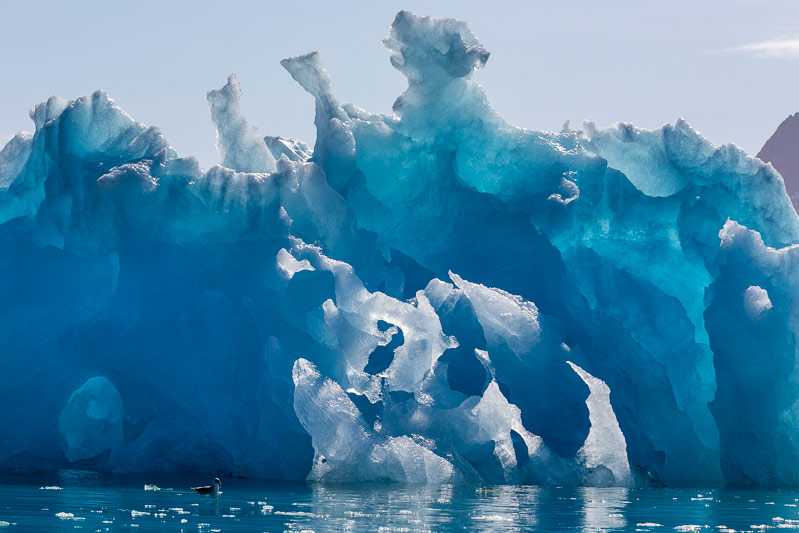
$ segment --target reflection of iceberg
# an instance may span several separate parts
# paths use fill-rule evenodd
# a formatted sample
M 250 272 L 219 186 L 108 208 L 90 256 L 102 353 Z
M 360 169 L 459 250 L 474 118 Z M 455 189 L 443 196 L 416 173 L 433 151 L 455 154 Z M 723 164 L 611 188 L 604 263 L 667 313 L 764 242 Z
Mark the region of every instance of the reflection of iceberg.
M 625 124 L 548 133 L 517 129 L 497 115 L 470 74 L 487 63 L 488 53 L 463 22 L 399 13 L 385 42 L 408 84 L 389 117 L 339 102 L 318 52 L 290 58 L 282 66 L 315 98 L 317 137 L 313 150 L 298 140 L 262 135 L 241 114 L 236 76 L 207 95 L 223 165 L 202 171 L 194 158 L 178 156 L 158 129 L 137 124 L 102 92 L 70 102 L 53 97 L 32 112 L 36 133 L 17 135 L 0 153 L 0 372 L 13 378 L 0 383 L 0 434 L 0 467 L 210 471 L 264 477 L 339 480 L 592 484 L 749 482 L 799 484 L 794 354 L 799 290 L 792 274 L 799 224 L 778 173 L 732 146 L 714 147 L 683 121 L 650 132 Z
M 628 489 L 622 487 L 597 489 L 597 488 L 586 487 L 581 490 L 581 500 L 583 501 L 582 528 L 583 533 L 590 533 L 622 529 L 626 526 L 626 520 L 624 514 L 624 510 L 627 504 Z
M 540 489 L 536 488 L 516 488 L 500 489 L 491 491 L 487 494 L 479 494 L 470 507 L 469 514 L 472 522 L 469 526 L 469 530 L 482 532 L 505 531 L 535 531 L 538 525 L 539 497 Z

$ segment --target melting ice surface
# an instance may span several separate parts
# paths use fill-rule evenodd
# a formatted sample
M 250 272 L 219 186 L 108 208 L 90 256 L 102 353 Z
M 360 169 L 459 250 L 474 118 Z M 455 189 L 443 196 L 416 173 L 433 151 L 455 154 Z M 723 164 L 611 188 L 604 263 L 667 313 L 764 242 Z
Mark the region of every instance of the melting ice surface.
M 35 133 L 16 135 L 0 153 L 0 415 L 0 469 L 84 468 L 117 472 L 198 471 L 280 479 L 622 486 L 735 483 L 799 485 L 799 379 L 796 366 L 799 291 L 799 223 L 778 173 L 734 146 L 715 147 L 682 121 L 651 132 L 626 124 L 549 133 L 520 129 L 499 118 L 471 76 L 490 56 L 464 23 L 400 12 L 385 40 L 393 64 L 409 81 L 390 115 L 374 114 L 336 99 L 319 53 L 285 59 L 283 67 L 316 101 L 317 144 L 263 135 L 240 113 L 238 79 L 207 93 L 222 164 L 203 171 L 192 157 L 179 157 L 158 129 L 131 120 L 103 91 L 70 102 L 54 97 L 32 110 Z

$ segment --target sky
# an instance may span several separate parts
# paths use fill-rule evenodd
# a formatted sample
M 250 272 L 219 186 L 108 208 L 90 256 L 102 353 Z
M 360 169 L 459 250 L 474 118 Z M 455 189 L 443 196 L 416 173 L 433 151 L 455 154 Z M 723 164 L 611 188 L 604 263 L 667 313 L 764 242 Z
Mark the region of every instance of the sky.
M 135 2 L 0 0 L 0 142 L 5 143 L 16 131 L 32 131 L 28 110 L 52 94 L 73 99 L 102 88 L 135 119 L 160 128 L 180 155 L 196 155 L 205 169 L 216 163 L 215 134 L 204 97 L 207 90 L 222 86 L 231 72 L 236 72 L 242 87 L 242 110 L 262 134 L 296 137 L 314 143 L 313 101 L 281 67 L 279 59 L 315 50 L 321 51 L 338 98 L 371 111 L 390 113 L 393 101 L 406 87 L 405 79 L 389 64 L 389 55 L 381 42 L 398 10 L 465 19 L 491 56 L 485 68 L 474 75 L 499 113 L 512 123 L 530 129 L 559 131 L 568 117 L 574 126 L 587 119 L 604 126 L 623 121 L 654 129 L 682 117 L 715 144 L 735 143 L 755 155 L 783 119 L 799 110 L 799 2 L 792 0 L 548 1 L 387 0 L 320 2 L 259 1 L 191 2 L 139 0 Z

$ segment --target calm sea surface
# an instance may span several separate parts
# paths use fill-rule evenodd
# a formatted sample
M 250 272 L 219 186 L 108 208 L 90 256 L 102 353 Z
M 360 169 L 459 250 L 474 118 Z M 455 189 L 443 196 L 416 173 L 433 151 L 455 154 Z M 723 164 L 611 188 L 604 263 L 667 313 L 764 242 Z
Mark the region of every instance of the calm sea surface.
M 223 478 L 223 492 L 218 498 L 199 496 L 188 490 L 189 486 L 211 482 L 205 476 L 113 476 L 74 471 L 41 475 L 8 475 L 0 477 L 0 533 L 19 531 L 187 531 L 198 532 L 233 531 L 307 531 L 403 532 L 424 531 L 546 532 L 567 531 L 761 531 L 765 529 L 799 529 L 799 491 L 666 489 L 574 488 L 384 485 L 323 486 L 300 484 L 282 484 Z

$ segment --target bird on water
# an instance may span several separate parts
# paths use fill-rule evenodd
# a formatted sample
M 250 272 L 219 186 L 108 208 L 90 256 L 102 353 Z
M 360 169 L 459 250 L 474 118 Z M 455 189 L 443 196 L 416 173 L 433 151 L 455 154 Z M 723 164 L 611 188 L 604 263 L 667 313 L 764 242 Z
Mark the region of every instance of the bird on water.
M 199 494 L 205 495 L 209 495 L 218 496 L 221 492 L 221 483 L 219 478 L 215 478 L 212 484 L 208 486 L 192 487 L 192 490 Z

